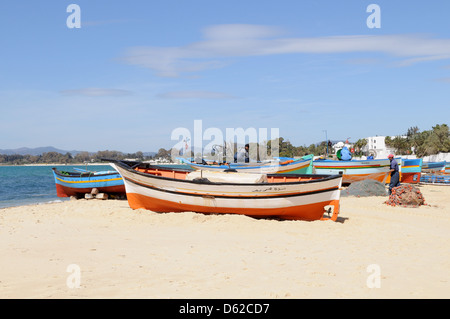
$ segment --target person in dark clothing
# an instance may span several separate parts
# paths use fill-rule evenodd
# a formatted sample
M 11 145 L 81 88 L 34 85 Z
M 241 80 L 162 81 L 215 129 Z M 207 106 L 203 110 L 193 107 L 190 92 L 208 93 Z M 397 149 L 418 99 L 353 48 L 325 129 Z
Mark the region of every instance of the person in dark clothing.
M 249 163 L 249 144 L 246 144 L 244 149 L 239 150 L 241 151 L 235 153 L 234 158 L 234 162 L 237 163 L 243 163 L 241 162 Z
M 399 177 L 400 179 L 399 171 L 399 167 L 397 162 L 394 158 L 394 156 L 393 154 L 389 154 L 388 157 L 390 161 L 390 176 L 389 191 L 389 195 L 391 195 L 392 189 L 395 187 L 400 186 L 400 182 Z

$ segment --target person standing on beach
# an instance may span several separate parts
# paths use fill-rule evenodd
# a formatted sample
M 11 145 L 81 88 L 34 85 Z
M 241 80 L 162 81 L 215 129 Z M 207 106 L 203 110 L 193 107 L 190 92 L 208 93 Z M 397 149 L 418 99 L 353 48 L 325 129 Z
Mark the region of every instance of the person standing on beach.
M 390 176 L 389 191 L 389 195 L 391 195 L 392 189 L 395 187 L 400 186 L 400 184 L 399 177 L 400 179 L 399 172 L 399 167 L 397 162 L 394 158 L 394 156 L 393 154 L 389 154 L 388 157 L 390 161 Z
M 237 163 L 241 163 L 243 162 L 248 163 L 249 161 L 249 144 L 246 144 L 244 149 L 239 150 L 241 151 L 235 153 L 234 158 L 234 162 Z

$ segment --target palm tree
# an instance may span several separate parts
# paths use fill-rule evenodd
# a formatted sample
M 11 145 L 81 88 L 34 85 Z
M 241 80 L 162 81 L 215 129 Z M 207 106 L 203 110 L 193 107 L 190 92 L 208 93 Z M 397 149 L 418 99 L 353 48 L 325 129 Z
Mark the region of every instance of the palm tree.
M 366 146 L 368 142 L 367 139 L 363 138 L 364 139 L 360 139 L 354 144 L 355 150 L 356 152 L 361 155 L 362 153 L 362 148 L 363 150 L 364 146 Z

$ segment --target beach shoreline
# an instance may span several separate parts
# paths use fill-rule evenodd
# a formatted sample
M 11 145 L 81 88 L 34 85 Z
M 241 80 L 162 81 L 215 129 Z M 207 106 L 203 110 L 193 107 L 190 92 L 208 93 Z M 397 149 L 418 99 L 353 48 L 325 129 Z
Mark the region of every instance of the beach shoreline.
M 81 163 L 71 163 L 67 164 L 63 163 L 56 163 L 50 164 L 46 163 L 26 164 L 18 164 L 12 165 L 8 164 L 0 163 L 0 167 L 27 167 L 40 166 L 47 167 L 68 166 L 110 166 L 110 164 L 105 162 L 96 162 L 87 164 Z M 163 163 L 147 161 L 143 161 L 143 163 L 148 163 L 154 165 L 172 166 L 177 165 L 181 165 L 183 164 L 173 162 Z
M 72 163 L 68 164 L 62 163 L 45 163 L 25 164 L 18 164 L 14 165 L 6 164 L 0 164 L 0 166 L 9 167 L 31 166 L 48 166 L 52 167 L 57 166 L 104 166 L 109 165 L 109 163 L 101 162 L 97 163 L 87 163 L 89 164 L 81 163 Z
M 144 210 L 131 210 L 126 200 L 72 200 L 56 203 L 20 206 L 0 209 L 0 246 L 3 257 L 0 261 L 0 297 L 4 299 L 15 298 L 51 299 L 56 298 L 135 298 L 242 299 L 365 298 L 450 298 L 450 258 L 448 244 L 450 237 L 450 187 L 431 185 L 419 185 L 428 205 L 412 208 L 386 205 L 387 196 L 356 197 L 352 196 L 341 197 L 341 210 L 337 221 L 287 221 L 256 219 L 240 215 L 208 215 L 189 212 L 183 213 L 156 213 Z M 73 280 L 76 274 L 79 279 L 79 288 Z

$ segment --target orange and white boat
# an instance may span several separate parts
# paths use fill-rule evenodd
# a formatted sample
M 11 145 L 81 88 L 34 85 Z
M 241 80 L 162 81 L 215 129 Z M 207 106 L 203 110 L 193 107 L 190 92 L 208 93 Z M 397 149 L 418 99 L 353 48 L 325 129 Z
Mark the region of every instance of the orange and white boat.
M 375 160 L 352 160 L 348 161 L 326 160 L 314 160 L 313 165 L 316 173 L 325 174 L 343 174 L 343 183 L 348 184 L 368 179 L 372 179 L 382 183 L 386 182 L 390 168 L 390 163 L 389 159 L 381 159 Z
M 194 171 L 154 166 L 144 163 L 133 164 L 123 161 L 113 161 L 110 165 L 114 167 L 121 175 L 124 180 L 128 203 L 132 209 L 146 209 L 157 212 L 183 212 L 190 211 L 202 213 L 227 214 L 241 214 L 256 217 L 271 217 L 294 220 L 336 220 L 339 212 L 340 188 L 342 184 L 342 175 L 292 174 L 252 174 L 231 172 Z

